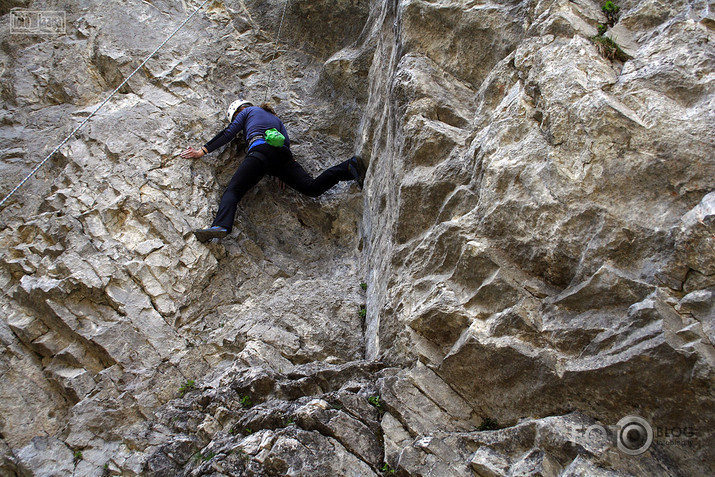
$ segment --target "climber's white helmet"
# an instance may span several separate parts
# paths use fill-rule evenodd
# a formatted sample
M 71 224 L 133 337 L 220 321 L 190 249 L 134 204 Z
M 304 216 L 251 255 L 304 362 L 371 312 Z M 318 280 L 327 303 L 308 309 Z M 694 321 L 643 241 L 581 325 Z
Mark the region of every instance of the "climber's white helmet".
M 230 104 L 227 111 L 227 120 L 232 121 L 235 113 L 243 106 L 252 106 L 252 103 L 246 100 L 242 99 L 238 99 Z

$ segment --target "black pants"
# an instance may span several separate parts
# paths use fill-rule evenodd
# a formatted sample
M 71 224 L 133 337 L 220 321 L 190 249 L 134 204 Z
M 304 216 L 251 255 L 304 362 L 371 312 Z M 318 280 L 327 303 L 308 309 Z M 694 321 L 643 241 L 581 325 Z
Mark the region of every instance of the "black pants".
M 242 197 L 267 174 L 277 177 L 290 187 L 306 195 L 313 197 L 318 197 L 339 182 L 354 179 L 348 167 L 348 160 L 326 170 L 314 179 L 294 160 L 290 151 L 284 148 L 279 149 L 266 145 L 258 145 L 251 149 L 233 176 L 223 195 L 214 221 L 212 226 L 222 226 L 231 232 L 238 204 Z

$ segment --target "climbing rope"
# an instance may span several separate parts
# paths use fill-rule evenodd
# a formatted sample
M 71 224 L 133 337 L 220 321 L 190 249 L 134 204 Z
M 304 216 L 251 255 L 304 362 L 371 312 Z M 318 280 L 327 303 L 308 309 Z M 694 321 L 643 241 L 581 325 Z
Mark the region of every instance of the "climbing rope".
M 139 70 L 192 18 L 210 0 L 206 0 L 192 13 L 137 67 L 98 107 L 78 126 L 46 157 L 0 202 L 0 211 L 8 199 L 16 192 L 69 140 L 119 91 L 129 80 Z
M 277 35 L 275 42 L 275 46 L 272 58 L 270 64 L 269 76 L 264 96 L 264 102 L 268 101 L 267 100 L 268 94 L 272 78 L 273 70 L 273 61 L 275 58 L 278 50 L 280 37 L 283 24 L 289 0 L 285 0 L 281 19 Z

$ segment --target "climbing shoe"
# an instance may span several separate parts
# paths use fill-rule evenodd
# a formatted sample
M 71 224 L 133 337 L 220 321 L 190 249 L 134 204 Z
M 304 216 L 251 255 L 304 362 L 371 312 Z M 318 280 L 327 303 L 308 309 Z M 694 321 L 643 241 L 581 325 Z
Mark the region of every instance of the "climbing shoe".
M 200 242 L 204 243 L 214 238 L 222 238 L 229 234 L 226 228 L 219 226 L 213 226 L 206 229 L 199 229 L 194 231 L 194 234 Z
M 348 162 L 348 168 L 353 177 L 362 191 L 362 187 L 363 188 L 366 170 L 364 164 L 363 166 L 362 159 L 358 156 L 353 156 Z

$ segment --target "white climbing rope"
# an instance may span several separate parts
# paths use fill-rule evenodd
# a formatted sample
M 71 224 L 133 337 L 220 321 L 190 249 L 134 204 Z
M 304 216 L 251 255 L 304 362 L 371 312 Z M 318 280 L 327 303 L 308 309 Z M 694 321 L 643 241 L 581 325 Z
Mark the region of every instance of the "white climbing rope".
M 8 199 L 16 192 L 71 138 L 122 88 L 136 72 L 140 70 L 183 26 L 210 0 L 206 0 L 192 13 L 138 66 L 101 104 L 88 116 L 48 155 L 0 202 L 0 211 Z
M 273 70 L 273 64 L 278 50 L 280 37 L 283 24 L 289 0 L 285 0 L 284 3 L 283 10 L 276 39 L 275 42 L 275 46 L 272 58 L 270 64 L 269 76 L 264 96 L 264 102 L 268 101 L 267 100 L 268 94 L 272 78 Z

